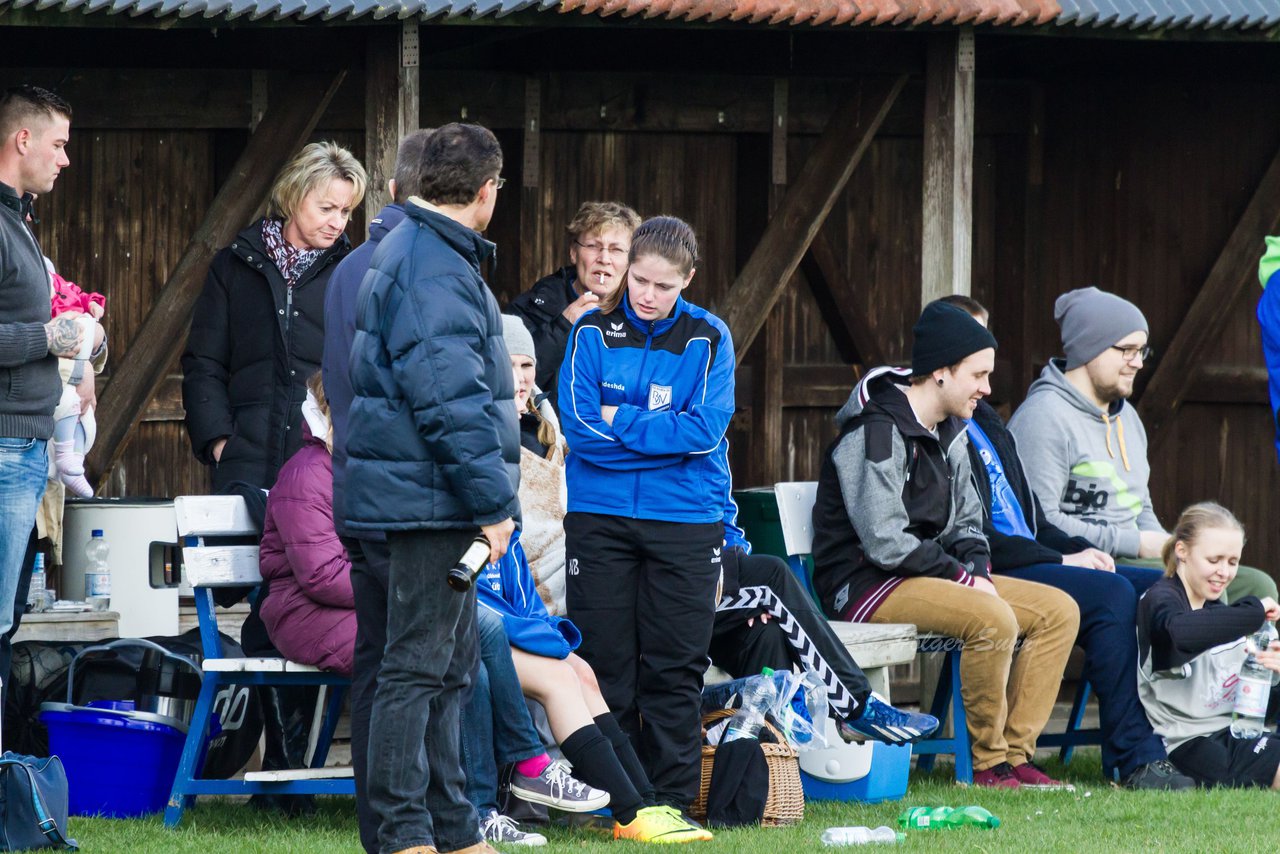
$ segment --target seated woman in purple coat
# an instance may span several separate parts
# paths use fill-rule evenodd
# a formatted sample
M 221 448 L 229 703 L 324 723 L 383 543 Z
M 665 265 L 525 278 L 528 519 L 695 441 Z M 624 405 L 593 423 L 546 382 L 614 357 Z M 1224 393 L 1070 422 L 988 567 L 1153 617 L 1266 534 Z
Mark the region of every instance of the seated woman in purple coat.
M 333 525 L 331 431 L 328 405 L 318 372 L 307 382 L 308 394 L 302 408 L 304 423 L 304 446 L 286 462 L 269 494 L 260 553 L 260 572 L 270 589 L 260 608 L 271 641 L 290 660 L 351 676 L 352 672 L 356 625 L 349 559 Z

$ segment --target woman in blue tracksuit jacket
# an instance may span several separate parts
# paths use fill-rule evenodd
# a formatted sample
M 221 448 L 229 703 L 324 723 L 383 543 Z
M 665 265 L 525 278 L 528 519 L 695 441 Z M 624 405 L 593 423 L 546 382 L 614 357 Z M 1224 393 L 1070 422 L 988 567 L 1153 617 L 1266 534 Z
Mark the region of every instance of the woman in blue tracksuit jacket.
M 720 319 L 683 299 L 697 260 L 697 240 L 689 225 L 673 217 L 646 220 L 633 234 L 626 287 L 617 289 L 617 302 L 582 316 L 573 329 L 559 378 L 561 423 L 567 443 L 566 594 L 568 613 L 583 635 L 581 653 L 594 670 L 607 703 L 637 745 L 661 803 L 685 810 L 698 794 L 700 770 L 700 694 L 714 618 L 724 539 L 723 512 L 728 476 L 726 431 L 734 409 L 734 355 L 730 332 Z
M 497 562 L 488 565 L 476 579 L 477 607 L 498 614 L 511 647 L 511 657 L 523 694 L 543 704 L 552 732 L 578 779 L 609 794 L 608 803 L 616 823 L 614 836 L 649 842 L 699 841 L 710 839 L 710 833 L 655 805 L 653 788 L 633 746 L 606 705 L 591 667 L 574 652 L 581 642 L 581 633 L 569 619 L 549 614 L 539 592 L 516 531 L 506 554 Z

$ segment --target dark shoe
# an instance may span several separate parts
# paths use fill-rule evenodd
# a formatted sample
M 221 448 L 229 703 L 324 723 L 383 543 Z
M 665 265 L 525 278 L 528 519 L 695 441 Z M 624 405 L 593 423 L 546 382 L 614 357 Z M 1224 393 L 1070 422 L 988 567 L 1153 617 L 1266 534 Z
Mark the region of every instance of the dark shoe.
M 932 734 L 939 727 L 939 721 L 934 717 L 926 714 L 904 711 L 890 705 L 873 692 L 868 698 L 860 718 L 840 720 L 836 726 L 840 736 L 845 742 L 872 740 L 892 745 L 913 743 Z
M 1156 790 L 1177 791 L 1195 788 L 1195 780 L 1181 773 L 1167 758 L 1141 765 L 1121 781 L 1124 788 L 1135 790 Z
M 1013 767 L 1013 775 L 1018 780 L 1020 788 L 1044 790 L 1053 790 L 1075 792 L 1074 785 L 1051 778 L 1040 768 L 1033 763 L 1028 762 Z
M 974 772 L 973 785 L 988 788 L 996 788 L 1017 789 L 1021 787 L 1021 783 L 1015 774 L 1013 768 L 1005 761 L 990 768 Z

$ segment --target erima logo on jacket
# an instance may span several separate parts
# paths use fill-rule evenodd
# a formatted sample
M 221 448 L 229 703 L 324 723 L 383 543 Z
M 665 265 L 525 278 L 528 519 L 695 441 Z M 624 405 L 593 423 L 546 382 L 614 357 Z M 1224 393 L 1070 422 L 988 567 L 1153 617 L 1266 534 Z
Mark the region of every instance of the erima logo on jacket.
M 605 330 L 605 334 L 610 337 L 614 337 L 625 338 L 627 334 L 625 330 L 625 323 L 623 322 L 616 323 L 610 322 L 609 325 L 610 329 Z

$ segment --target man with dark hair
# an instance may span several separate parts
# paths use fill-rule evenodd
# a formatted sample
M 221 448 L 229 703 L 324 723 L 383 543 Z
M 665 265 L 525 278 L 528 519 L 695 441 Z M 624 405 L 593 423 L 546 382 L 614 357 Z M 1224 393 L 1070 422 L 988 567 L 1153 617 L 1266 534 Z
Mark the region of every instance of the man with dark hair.
M 352 562 L 351 575 L 357 627 L 351 698 L 351 749 L 356 788 L 356 806 L 361 843 L 370 854 L 377 852 L 378 817 L 369 804 L 367 786 L 367 752 L 370 716 L 386 638 L 387 592 L 389 554 L 383 532 L 365 530 L 355 537 L 347 532 L 344 518 L 348 420 L 353 396 L 349 364 L 352 342 L 355 336 L 357 297 L 374 252 L 384 237 L 404 220 L 406 199 L 420 192 L 419 177 L 423 150 L 432 130 L 422 128 L 407 135 L 399 142 L 397 157 L 388 187 L 392 200 L 369 223 L 369 238 L 344 258 L 331 276 L 325 296 L 325 334 L 322 364 L 323 380 L 332 420 L 333 506 L 334 523 Z
M 75 358 L 79 352 L 84 334 L 73 311 L 50 321 L 50 279 L 39 244 L 28 223 L 33 196 L 50 192 L 61 170 L 70 164 L 65 149 L 69 138 L 70 106 L 57 95 L 34 86 L 9 88 L 0 95 L 0 386 L 8 390 L 0 401 L 0 679 L 9 682 L 10 640 L 21 610 L 16 601 L 29 580 L 34 550 L 34 523 L 48 474 L 47 442 L 54 432 L 53 414 L 62 392 L 57 357 Z
M 501 179 L 502 153 L 494 134 L 479 126 L 453 123 L 437 129 L 426 142 L 419 171 L 421 195 L 407 198 L 406 221 L 383 239 L 361 286 L 350 364 L 354 397 L 347 426 L 343 517 L 349 537 L 385 531 L 389 555 L 386 644 L 370 721 L 366 771 L 369 803 L 379 817 L 378 844 L 382 852 L 493 851 L 480 837 L 477 813 L 464 796 L 459 756 L 459 718 L 462 697 L 477 661 L 475 589 L 459 594 L 446 585 L 447 574 L 477 537 L 487 538 L 490 562 L 504 555 L 518 515 L 519 433 L 514 404 L 514 384 L 497 303 L 479 270 L 496 248 L 479 234 L 490 224 Z
M 859 622 L 906 623 L 962 640 L 961 669 L 976 785 L 1003 788 L 1064 788 L 1032 764 L 1036 739 L 1049 717 L 1078 626 L 1078 609 L 1065 593 L 1033 582 L 991 576 L 989 543 L 982 533 L 982 508 L 972 482 L 964 422 L 990 390 L 996 342 L 986 329 L 955 306 L 935 303 L 926 306 L 914 328 L 911 369 L 878 368 L 866 374 L 836 417 L 840 433 L 828 450 L 821 469 L 814 512 L 814 586 L 829 617 Z

